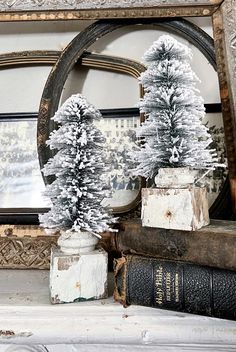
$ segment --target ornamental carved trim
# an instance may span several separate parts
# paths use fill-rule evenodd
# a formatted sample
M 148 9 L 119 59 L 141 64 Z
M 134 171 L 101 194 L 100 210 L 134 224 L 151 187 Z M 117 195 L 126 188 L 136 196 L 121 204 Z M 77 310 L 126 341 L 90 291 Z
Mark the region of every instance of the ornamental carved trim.
M 95 8 L 72 10 L 65 9 L 63 10 L 54 10 L 34 9 L 22 11 L 1 11 L 0 7 L 0 21 L 6 21 L 10 22 L 19 21 L 39 21 L 84 20 L 113 19 L 124 18 L 124 19 L 137 18 L 156 18 L 179 17 L 186 17 L 190 16 L 195 17 L 206 16 L 210 16 L 217 10 L 217 6 L 196 6 L 154 7 L 133 8 L 135 7 L 123 8 L 122 7 L 113 9 L 107 8 Z
M 49 269 L 50 265 L 50 256 L 52 247 L 56 246 L 59 233 L 55 233 L 51 235 L 44 234 L 44 231 L 37 226 L 22 226 L 0 225 L 0 268 L 9 269 Z
M 104 9 L 127 8 L 139 8 L 152 7 L 175 6 L 187 6 L 196 5 L 196 0 L 2 0 L 0 3 L 0 11 L 41 11 L 43 10 L 48 11 L 55 10 L 71 10 L 94 9 Z M 198 0 L 197 3 L 198 6 L 206 6 L 219 5 L 223 0 Z
M 217 64 L 217 68 L 219 80 L 221 97 L 223 118 L 224 120 L 224 130 L 230 179 L 236 179 L 236 0 L 225 0 L 218 10 L 213 14 L 213 24 Z
M 229 81 L 232 92 L 232 98 L 234 103 L 233 107 L 235 119 L 236 119 L 236 0 L 225 0 L 222 7 L 223 21 L 223 27 L 225 31 L 225 47 L 227 59 L 227 64 L 229 73 L 230 73 L 229 77 Z

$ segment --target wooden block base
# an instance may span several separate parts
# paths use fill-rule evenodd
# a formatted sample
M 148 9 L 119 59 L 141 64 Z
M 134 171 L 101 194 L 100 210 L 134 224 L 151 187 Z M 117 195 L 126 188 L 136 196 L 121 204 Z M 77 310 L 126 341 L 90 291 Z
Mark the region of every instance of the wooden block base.
M 58 249 L 53 249 L 51 257 L 50 278 L 50 285 L 51 301 L 53 304 L 92 300 L 103 298 L 107 298 L 107 253 L 101 249 L 86 253 L 73 255 L 69 255 L 64 253 Z
M 200 229 L 200 228 L 209 224 L 209 218 L 207 194 L 206 188 L 194 187 L 190 186 L 190 187 L 181 189 L 173 188 L 146 188 L 142 189 L 142 212 L 141 217 L 143 226 L 170 229 L 184 230 L 188 231 Z

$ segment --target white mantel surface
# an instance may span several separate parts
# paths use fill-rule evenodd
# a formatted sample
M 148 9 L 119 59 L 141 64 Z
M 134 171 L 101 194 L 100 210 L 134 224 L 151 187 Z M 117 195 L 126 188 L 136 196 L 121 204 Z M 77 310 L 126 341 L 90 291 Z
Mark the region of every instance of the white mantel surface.
M 16 348 L 15 344 L 33 346 L 28 351 L 70 352 L 83 351 L 117 351 L 121 352 L 126 351 L 207 351 L 236 351 L 236 322 L 205 317 L 137 306 L 131 306 L 125 309 L 118 303 L 114 302 L 112 297 L 108 299 L 81 303 L 53 305 L 49 304 L 49 294 L 48 290 L 49 272 L 37 270 L 0 270 L 0 352 L 27 351 L 23 346 Z

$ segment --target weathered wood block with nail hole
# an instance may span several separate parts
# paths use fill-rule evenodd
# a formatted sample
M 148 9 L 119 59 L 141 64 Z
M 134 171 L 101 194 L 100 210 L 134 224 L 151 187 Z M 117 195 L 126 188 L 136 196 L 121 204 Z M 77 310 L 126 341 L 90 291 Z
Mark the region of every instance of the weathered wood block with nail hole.
M 107 253 L 102 249 L 94 250 L 88 253 L 74 254 L 66 254 L 57 248 L 52 250 L 50 274 L 50 285 L 51 301 L 53 304 L 92 300 L 103 298 L 107 298 L 107 261 L 108 263 Z
M 146 188 L 142 189 L 142 210 L 141 217 L 143 226 L 170 229 L 184 230 L 188 231 L 200 229 L 202 227 L 208 225 L 210 221 L 209 218 L 207 194 L 206 188 L 190 186 L 186 188 Z

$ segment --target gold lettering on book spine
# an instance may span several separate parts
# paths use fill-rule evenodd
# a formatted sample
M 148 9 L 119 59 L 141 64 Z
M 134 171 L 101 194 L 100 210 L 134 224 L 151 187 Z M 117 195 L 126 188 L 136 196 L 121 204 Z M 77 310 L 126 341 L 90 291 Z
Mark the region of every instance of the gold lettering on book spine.
M 171 274 L 172 273 L 168 272 L 166 274 L 166 301 L 169 301 L 170 303 L 171 299 Z
M 156 271 L 155 278 L 156 296 L 155 300 L 158 305 L 162 305 L 163 303 L 163 288 L 162 290 L 163 284 L 163 268 L 161 265 Z
M 175 275 L 175 301 L 178 302 L 180 301 L 179 294 L 180 296 L 179 288 L 180 278 L 179 280 L 179 275 L 177 272 Z

